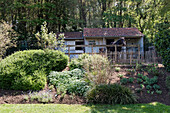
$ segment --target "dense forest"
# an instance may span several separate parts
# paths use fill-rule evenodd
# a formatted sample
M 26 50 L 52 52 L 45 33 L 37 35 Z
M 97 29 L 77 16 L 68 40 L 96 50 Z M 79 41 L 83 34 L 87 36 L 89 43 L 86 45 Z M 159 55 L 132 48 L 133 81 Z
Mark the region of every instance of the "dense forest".
M 0 35 L 4 38 L 0 38 L 1 45 L 0 48 L 5 48 L 4 50 L 8 49 L 6 55 L 10 54 L 15 51 L 27 49 L 34 49 L 38 47 L 36 41 L 35 35 L 41 28 L 42 23 L 45 21 L 48 23 L 47 26 L 49 32 L 62 32 L 81 31 L 85 28 L 111 28 L 134 27 L 138 28 L 145 36 L 144 41 L 145 49 L 146 51 L 148 46 L 154 45 L 164 60 L 164 64 L 170 69 L 170 51 L 169 47 L 170 43 L 170 26 L 169 22 L 170 18 L 170 4 L 169 0 L 0 0 L 0 20 L 2 24 L 5 22 L 10 25 L 17 35 L 16 40 L 17 46 L 13 48 L 6 47 L 11 43 L 4 45 L 3 42 L 5 38 L 13 36 L 9 34 L 3 34 L 3 31 Z M 0 53 L 4 55 L 4 52 Z M 6 31 L 7 29 L 2 30 Z
M 82 31 L 82 29 L 86 27 L 93 28 L 102 28 L 125 27 L 137 27 L 151 42 L 154 38 L 157 31 L 160 23 L 168 23 L 170 6 L 168 0 L 0 0 L 0 20 L 4 20 L 12 25 L 14 30 L 16 30 L 20 35 L 20 40 L 26 40 L 34 36 L 35 33 L 40 30 L 40 26 L 45 20 L 48 24 L 49 31 L 59 32 L 74 31 Z

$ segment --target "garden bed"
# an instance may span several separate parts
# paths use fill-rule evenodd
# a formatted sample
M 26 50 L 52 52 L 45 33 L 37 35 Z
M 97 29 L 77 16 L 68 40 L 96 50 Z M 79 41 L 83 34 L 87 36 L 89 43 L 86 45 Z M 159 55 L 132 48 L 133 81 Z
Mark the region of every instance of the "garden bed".
M 147 91 L 146 87 L 141 90 L 143 91 L 137 92 L 136 89 L 140 88 L 140 83 L 137 83 L 136 77 L 137 78 L 138 78 L 137 75 L 138 73 L 142 73 L 145 77 L 146 75 L 150 78 L 151 78 L 155 77 L 151 74 L 147 74 L 149 73 L 145 71 L 144 72 L 138 71 L 133 74 L 127 74 L 130 72 L 124 71 L 128 69 L 126 68 L 124 68 L 119 71 L 121 72 L 113 72 L 118 75 L 119 74 L 123 74 L 125 75 L 124 78 L 134 78 L 134 79 L 133 83 L 126 83 L 125 86 L 126 86 L 133 90 L 138 97 L 138 102 L 141 103 L 158 102 L 163 103 L 169 105 L 170 105 L 170 93 L 169 95 L 168 90 L 165 83 L 166 79 L 166 77 L 170 75 L 170 73 L 166 72 L 166 70 L 162 68 L 159 69 L 160 74 L 161 73 L 158 77 L 158 80 L 157 85 L 161 86 L 160 87 L 160 91 L 162 91 L 162 93 L 161 94 L 157 94 L 154 90 L 154 93 L 152 94 L 147 92 L 148 90 Z M 119 84 L 120 82 L 120 78 L 116 80 Z M 113 80 L 114 83 L 116 81 L 114 80 Z
M 168 94 L 168 90 L 165 84 L 166 77 L 170 75 L 170 73 L 166 72 L 164 68 L 159 68 L 159 69 L 160 75 L 159 73 L 158 79 L 156 84 L 160 86 L 159 92 L 160 90 L 161 92 L 161 94 L 156 93 L 156 91 L 152 92 L 154 91 L 152 89 L 148 94 L 148 90 L 145 88 L 144 88 L 140 91 L 138 91 L 136 90 L 140 88 L 140 84 L 137 82 L 138 74 L 138 73 L 142 73 L 144 77 L 145 76 L 147 75 L 149 78 L 153 78 L 153 75 L 148 73 L 147 71 L 141 71 L 141 70 L 133 72 L 132 69 L 133 68 L 122 68 L 118 71 L 120 72 L 113 72 L 113 76 L 111 77 L 110 78 L 110 83 L 120 83 L 120 79 L 127 78 L 127 79 L 131 78 L 135 78 L 134 79 L 131 84 L 128 82 L 123 85 L 127 86 L 133 90 L 138 97 L 138 102 L 141 103 L 159 102 L 168 105 L 170 105 L 170 95 Z M 35 100 L 31 101 L 30 99 L 26 98 L 29 94 L 30 96 L 30 91 L 22 91 L 10 90 L 6 90 L 0 89 L 0 104 L 34 104 L 41 103 Z M 85 98 L 83 97 L 72 95 L 65 94 L 64 96 L 60 95 L 56 95 L 57 92 L 54 90 L 50 90 L 47 86 L 45 89 L 40 91 L 41 92 L 47 92 L 51 94 L 53 99 L 54 100 L 48 103 L 70 104 L 85 104 L 87 103 Z M 120 77 L 122 75 L 124 76 L 121 78 Z M 142 68 L 143 70 L 146 68 Z

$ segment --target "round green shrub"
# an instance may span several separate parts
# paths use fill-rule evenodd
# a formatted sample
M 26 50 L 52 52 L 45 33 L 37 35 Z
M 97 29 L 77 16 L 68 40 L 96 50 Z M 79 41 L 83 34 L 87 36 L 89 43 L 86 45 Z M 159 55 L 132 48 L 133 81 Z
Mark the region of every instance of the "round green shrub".
M 67 65 L 68 61 L 68 57 L 63 53 L 59 51 L 51 50 L 29 50 L 25 51 L 19 51 L 7 57 L 0 62 L 0 88 L 6 89 L 25 90 L 38 90 L 42 89 L 45 85 L 46 81 L 46 75 L 48 75 L 50 71 L 60 71 L 64 69 Z
M 87 95 L 87 100 L 90 102 L 94 103 L 111 104 L 132 104 L 136 102 L 137 102 L 136 97 L 129 88 L 126 87 L 119 84 L 112 84 L 106 85 L 108 84 L 101 84 L 103 85 L 98 85 L 88 91 L 86 97 Z

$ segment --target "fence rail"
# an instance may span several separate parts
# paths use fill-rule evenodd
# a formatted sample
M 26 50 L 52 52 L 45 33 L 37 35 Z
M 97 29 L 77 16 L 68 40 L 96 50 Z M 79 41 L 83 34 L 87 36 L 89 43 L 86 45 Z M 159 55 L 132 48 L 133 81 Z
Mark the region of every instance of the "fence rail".
M 155 50 L 150 51 L 146 51 L 144 52 L 140 50 L 140 45 L 129 45 L 125 46 L 117 45 L 67 45 L 66 47 L 68 51 L 68 52 L 65 53 L 69 56 L 69 57 L 75 55 L 79 55 L 84 53 L 89 54 L 98 54 L 102 55 L 106 57 L 108 57 L 109 60 L 114 63 L 123 64 L 128 64 L 132 65 L 134 63 L 142 63 L 140 62 L 149 63 L 156 63 L 161 62 L 161 58 L 159 57 L 158 56 L 158 55 Z M 71 52 L 71 47 L 83 47 L 84 49 L 83 53 L 81 53 Z M 105 51 L 100 52 L 96 52 L 95 53 L 94 48 L 97 47 L 105 48 Z M 124 47 L 123 51 L 119 52 L 117 49 L 117 47 Z M 114 47 L 114 53 L 113 51 L 109 51 L 108 48 L 110 47 Z M 90 52 L 86 52 L 87 49 L 89 49 L 92 51 Z M 132 48 L 138 48 L 135 51 Z M 131 49 L 128 50 L 127 48 L 131 48 Z M 89 48 L 86 48 L 87 47 Z

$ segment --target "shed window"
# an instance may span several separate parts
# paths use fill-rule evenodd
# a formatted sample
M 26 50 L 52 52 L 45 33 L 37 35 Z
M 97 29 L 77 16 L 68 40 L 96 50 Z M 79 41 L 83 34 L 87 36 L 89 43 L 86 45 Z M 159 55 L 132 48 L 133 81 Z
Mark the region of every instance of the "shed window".
M 89 40 L 89 45 L 96 45 L 96 44 L 95 40 L 91 40 L 90 42 Z
M 76 41 L 76 45 L 84 45 L 84 42 L 82 41 Z M 83 47 L 76 47 L 75 50 L 83 50 Z

